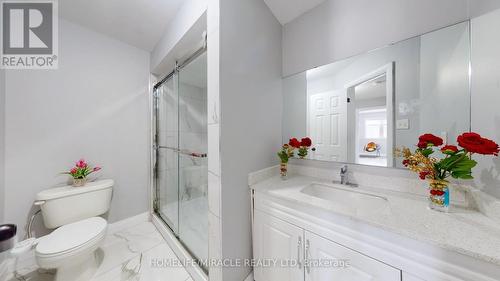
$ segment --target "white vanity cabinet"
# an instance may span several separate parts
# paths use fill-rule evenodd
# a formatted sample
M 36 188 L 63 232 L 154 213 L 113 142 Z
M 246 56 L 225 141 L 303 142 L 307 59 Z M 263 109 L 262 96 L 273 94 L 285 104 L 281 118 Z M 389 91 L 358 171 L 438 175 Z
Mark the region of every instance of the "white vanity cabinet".
M 352 250 L 322 237 L 305 230 L 305 259 L 315 261 L 335 261 L 344 260 L 345 264 L 339 267 L 339 264 L 332 266 L 325 264 L 318 266 L 310 266 L 306 267 L 306 281 L 350 280 L 363 281 L 401 281 L 401 271 L 386 264 Z
M 306 230 L 260 211 L 256 209 L 254 219 L 254 258 L 262 263 L 254 268 L 254 276 L 256 281 L 269 281 L 284 280 L 296 281 L 300 280 L 313 281 L 347 280 L 364 281 L 401 281 L 401 271 L 397 269 L 338 244 Z M 266 261 L 275 263 L 271 264 L 265 264 Z
M 296 265 L 282 266 L 281 263 L 270 266 L 269 264 L 263 264 L 267 261 L 279 260 L 284 262 L 294 260 L 299 261 L 303 261 L 304 249 L 304 233 L 303 229 L 259 211 L 255 211 L 255 221 L 257 222 L 254 226 L 254 255 L 256 260 L 263 263 L 254 267 L 254 274 L 255 280 L 262 281 L 287 280 L 294 281 L 304 281 L 304 268 L 302 263 L 297 263 Z
M 353 218 L 291 199 L 278 197 L 271 192 L 254 192 L 252 201 L 253 211 L 253 248 L 256 264 L 254 268 L 254 277 L 256 281 L 362 281 L 366 280 L 377 281 L 500 281 L 500 267 L 496 265 L 440 247 L 431 243 L 426 243 L 379 228 Z M 342 266 L 341 261 L 348 261 L 347 266 Z M 330 263 L 325 264 L 322 260 Z

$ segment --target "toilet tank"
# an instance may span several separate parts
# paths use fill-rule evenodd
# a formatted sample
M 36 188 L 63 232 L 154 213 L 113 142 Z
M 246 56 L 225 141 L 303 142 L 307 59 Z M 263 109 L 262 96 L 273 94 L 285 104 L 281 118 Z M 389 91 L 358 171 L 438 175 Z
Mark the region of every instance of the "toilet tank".
M 50 229 L 56 228 L 60 226 L 88 218 L 101 215 L 109 211 L 112 194 L 112 188 L 114 184 L 113 180 L 107 179 L 87 183 L 85 186 L 81 187 L 66 186 L 53 188 L 44 190 L 38 193 L 36 197 L 36 204 L 40 205 L 45 226 Z

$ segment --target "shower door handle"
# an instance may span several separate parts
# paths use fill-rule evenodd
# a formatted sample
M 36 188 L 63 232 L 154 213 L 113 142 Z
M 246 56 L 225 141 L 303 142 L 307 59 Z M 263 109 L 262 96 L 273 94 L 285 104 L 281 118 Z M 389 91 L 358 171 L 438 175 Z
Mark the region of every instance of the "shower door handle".
M 173 147 L 165 146 L 156 146 L 160 149 L 166 149 L 171 150 L 180 154 L 185 155 L 186 155 L 197 158 L 207 158 L 207 154 L 205 153 L 191 152 L 193 151 L 184 150 Z

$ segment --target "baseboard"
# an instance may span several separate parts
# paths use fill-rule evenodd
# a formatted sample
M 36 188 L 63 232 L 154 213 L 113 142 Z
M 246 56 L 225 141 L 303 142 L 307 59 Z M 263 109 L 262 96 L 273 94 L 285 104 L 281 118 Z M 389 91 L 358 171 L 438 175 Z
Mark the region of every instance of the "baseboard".
M 108 225 L 108 231 L 107 229 L 108 234 L 112 234 L 119 231 L 133 226 L 141 223 L 144 222 L 150 221 L 150 214 L 149 212 L 145 212 L 140 214 L 112 223 Z

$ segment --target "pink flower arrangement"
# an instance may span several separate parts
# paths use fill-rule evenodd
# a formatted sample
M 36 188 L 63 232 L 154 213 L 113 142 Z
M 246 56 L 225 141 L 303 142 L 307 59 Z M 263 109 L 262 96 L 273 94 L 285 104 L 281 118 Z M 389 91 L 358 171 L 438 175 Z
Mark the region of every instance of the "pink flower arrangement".
M 97 167 L 93 167 L 93 168 L 88 165 L 84 159 L 80 159 L 80 160 L 76 162 L 75 167 L 73 167 L 69 172 L 65 172 L 62 174 L 67 174 L 72 176 L 74 180 L 75 179 L 84 179 L 89 175 L 102 169 L 100 168 L 102 167 L 95 166 Z

